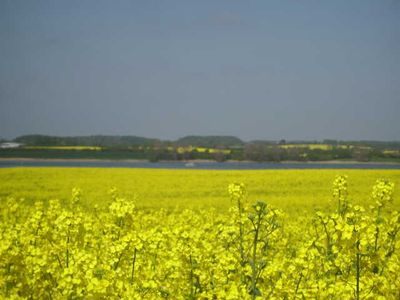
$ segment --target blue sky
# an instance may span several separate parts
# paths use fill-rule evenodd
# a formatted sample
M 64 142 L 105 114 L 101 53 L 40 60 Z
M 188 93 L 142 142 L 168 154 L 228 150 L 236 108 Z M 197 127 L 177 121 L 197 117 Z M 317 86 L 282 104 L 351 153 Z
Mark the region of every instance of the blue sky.
M 57 135 L 124 134 L 173 139 L 189 134 L 213 135 L 222 134 L 235 135 L 245 140 L 258 139 L 353 139 L 400 140 L 400 0 L 367 1 L 90 1 L 30 1 L 2 0 L 0 6 L 0 137 L 10 138 L 23 134 L 37 133 Z

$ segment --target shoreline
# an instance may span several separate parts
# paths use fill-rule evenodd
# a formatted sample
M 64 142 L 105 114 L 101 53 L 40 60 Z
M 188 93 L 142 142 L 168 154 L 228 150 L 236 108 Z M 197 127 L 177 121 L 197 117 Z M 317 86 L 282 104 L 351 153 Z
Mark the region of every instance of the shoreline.
M 361 165 L 400 165 L 400 162 L 379 162 L 375 161 L 367 162 L 362 162 L 349 160 L 343 161 L 338 160 L 320 161 L 288 161 L 274 162 L 270 161 L 260 162 L 244 160 L 242 161 L 233 160 L 229 160 L 222 162 L 218 162 L 214 160 L 183 160 L 179 161 L 173 160 L 162 160 L 155 162 L 151 162 L 148 160 L 142 159 L 120 159 L 122 160 L 114 159 L 92 159 L 84 158 L 86 159 L 50 158 L 20 158 L 0 158 L 0 163 L 1 161 L 8 162 L 6 161 L 29 162 L 78 162 L 86 163 L 95 162 L 111 162 L 134 163 L 150 163 L 148 164 L 156 163 L 194 163 L 192 164 L 200 163 L 211 163 L 220 164 L 227 163 L 250 164 L 293 164 L 322 164 L 333 165 L 338 164 Z

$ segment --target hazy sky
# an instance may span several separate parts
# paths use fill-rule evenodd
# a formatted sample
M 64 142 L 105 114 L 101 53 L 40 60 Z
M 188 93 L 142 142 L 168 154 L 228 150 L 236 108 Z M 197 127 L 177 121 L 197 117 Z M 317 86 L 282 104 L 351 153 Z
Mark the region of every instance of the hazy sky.
M 12 138 L 18 135 L 36 133 L 58 135 L 125 134 L 170 139 L 190 134 L 212 135 L 223 134 L 235 135 L 245 140 L 258 139 L 355 139 L 400 140 L 400 0 L 361 1 L 237 1 L 233 0 L 191 1 L 101 1 L 97 0 L 35 1 L 0 0 L 0 137 Z

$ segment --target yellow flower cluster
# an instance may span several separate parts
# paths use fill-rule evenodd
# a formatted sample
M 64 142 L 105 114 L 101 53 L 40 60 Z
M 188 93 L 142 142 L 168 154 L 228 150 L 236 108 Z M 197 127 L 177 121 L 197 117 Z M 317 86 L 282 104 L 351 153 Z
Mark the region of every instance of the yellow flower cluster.
M 240 199 L 243 199 L 246 195 L 246 189 L 244 183 L 233 183 L 228 185 L 228 192 L 231 198 L 231 199 L 236 201 Z
M 372 196 L 375 201 L 377 206 L 381 207 L 390 202 L 393 200 L 394 185 L 395 184 L 382 179 L 377 181 L 376 185 L 373 187 Z
M 338 214 L 342 215 L 346 212 L 348 203 L 347 200 L 347 176 L 341 175 L 336 177 L 333 183 L 333 197 L 338 203 Z
M 185 209 L 137 209 L 134 203 L 136 198 L 121 197 L 115 188 L 111 189 L 109 204 L 103 208 L 85 208 L 82 204 L 82 191 L 73 188 L 71 199 L 65 203 L 58 200 L 36 201 L 33 205 L 23 200 L 9 199 L 0 203 L 0 298 L 17 299 L 268 299 L 400 299 L 400 213 L 392 210 L 393 184 L 380 179 L 373 188 L 372 197 L 378 205 L 367 208 L 348 202 L 346 177 L 338 177 L 334 182 L 333 198 L 339 202 L 339 210 L 315 212 L 312 218 L 298 214 L 297 218 L 289 217 L 280 210 L 262 201 L 249 204 L 244 183 L 229 184 L 228 193 L 233 201 L 229 212 L 218 212 L 212 208 L 195 210 Z

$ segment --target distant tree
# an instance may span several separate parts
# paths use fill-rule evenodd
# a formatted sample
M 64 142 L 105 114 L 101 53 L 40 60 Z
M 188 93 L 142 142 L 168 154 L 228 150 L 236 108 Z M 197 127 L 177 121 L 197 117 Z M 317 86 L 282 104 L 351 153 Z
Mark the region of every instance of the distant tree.
M 352 158 L 352 151 L 348 148 L 346 148 L 334 146 L 333 147 L 331 151 L 334 160 L 335 159 L 348 159 Z
M 227 160 L 226 153 L 225 155 L 222 151 L 219 151 L 212 153 L 212 156 L 215 161 L 219 162 L 223 162 Z
M 274 162 L 279 162 L 283 160 L 284 159 L 284 155 L 285 151 L 283 148 L 276 146 L 275 146 L 270 147 L 270 148 L 272 152 L 272 157 Z
M 233 136 L 187 136 L 177 140 L 175 143 L 176 145 L 185 146 L 205 147 L 210 148 L 214 148 L 219 146 L 228 147 L 232 147 L 241 146 L 245 143 L 238 138 Z
M 352 158 L 357 161 L 361 162 L 365 162 L 369 161 L 370 151 L 371 150 L 365 147 L 354 147 L 352 153 Z
M 338 145 L 338 141 L 333 139 L 325 139 L 324 141 L 323 139 L 323 144 L 334 145 Z
M 305 150 L 298 147 L 291 147 L 286 150 L 287 158 L 289 160 L 298 161 L 302 161 L 306 160 L 307 156 L 303 154 L 305 154 Z
M 272 160 L 272 152 L 268 150 L 268 146 L 261 144 L 254 143 L 250 143 L 245 145 L 244 150 L 244 157 L 246 160 L 257 161 L 261 162 L 262 161 L 268 161 Z

